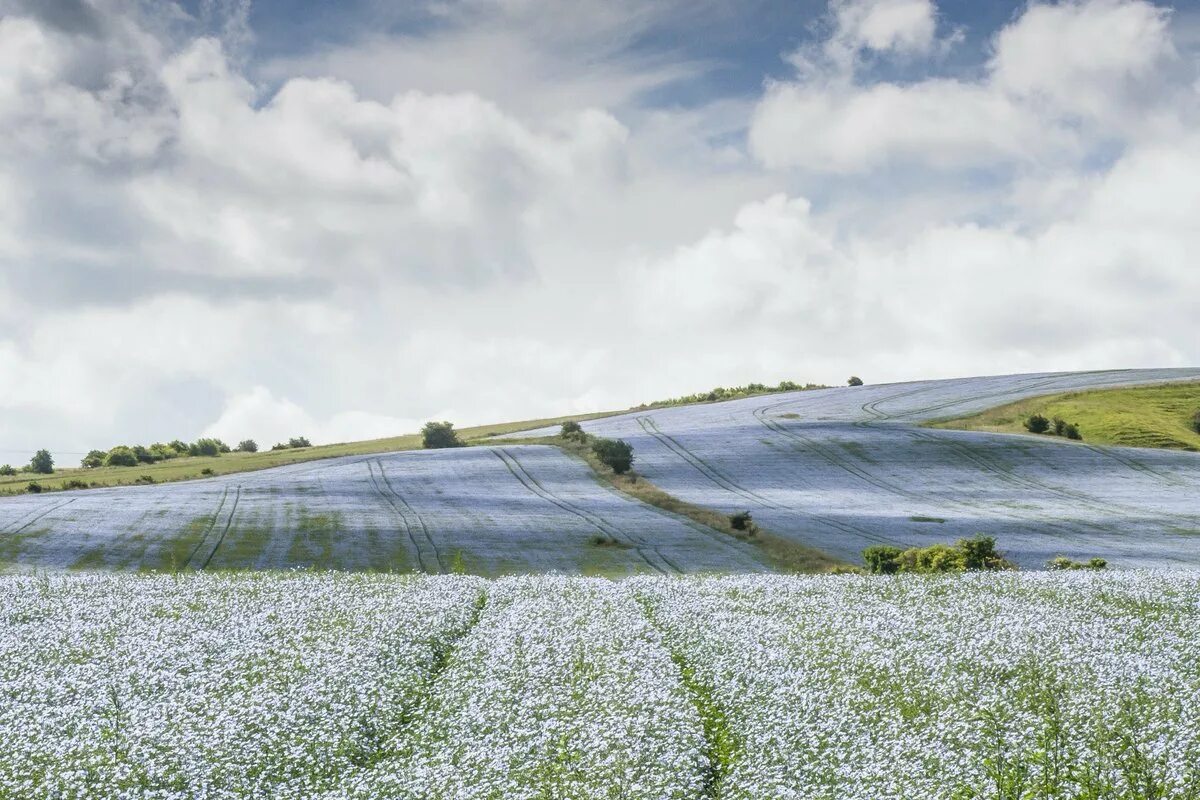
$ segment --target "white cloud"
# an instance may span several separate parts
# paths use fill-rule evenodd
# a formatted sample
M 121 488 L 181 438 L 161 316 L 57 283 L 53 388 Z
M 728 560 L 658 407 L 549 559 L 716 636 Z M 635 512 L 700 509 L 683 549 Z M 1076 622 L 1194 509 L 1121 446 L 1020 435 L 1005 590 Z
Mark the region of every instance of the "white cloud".
M 837 31 L 826 49 L 838 57 L 842 48 L 856 49 L 865 48 L 880 52 L 887 51 L 910 54 L 928 53 L 934 44 L 937 24 L 936 8 L 931 0 L 834 0 L 830 5 L 836 21 Z
M 204 431 L 204 435 L 219 437 L 231 444 L 247 439 L 255 439 L 261 449 L 297 436 L 304 436 L 314 444 L 323 444 L 391 437 L 414 432 L 421 427 L 417 420 L 356 411 L 340 412 L 319 421 L 297 404 L 285 398 L 275 398 L 267 387 L 255 386 L 248 392 L 238 394 L 229 399 L 219 418 Z

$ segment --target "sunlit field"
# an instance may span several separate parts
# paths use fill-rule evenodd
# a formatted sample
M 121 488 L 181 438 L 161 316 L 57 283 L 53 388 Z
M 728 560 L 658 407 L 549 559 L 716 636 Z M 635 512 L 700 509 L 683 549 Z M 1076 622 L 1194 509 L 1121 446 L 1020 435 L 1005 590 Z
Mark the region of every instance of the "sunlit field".
M 1188 572 L 1038 573 L 923 578 L 809 577 L 642 577 L 619 581 L 548 576 L 499 579 L 311 573 L 8 576 L 0 584 L 0 796 L 16 798 L 354 797 L 469 798 L 1195 798 L 1200 790 L 1200 574 Z

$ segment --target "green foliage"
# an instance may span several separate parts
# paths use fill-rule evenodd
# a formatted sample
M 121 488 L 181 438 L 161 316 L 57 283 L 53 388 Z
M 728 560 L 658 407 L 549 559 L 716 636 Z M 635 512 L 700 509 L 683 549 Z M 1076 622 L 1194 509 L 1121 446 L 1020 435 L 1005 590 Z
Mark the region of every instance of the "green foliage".
M 1095 557 L 1090 559 L 1086 562 L 1076 562 L 1064 556 L 1057 556 L 1046 563 L 1047 569 L 1055 571 L 1098 570 L 1106 569 L 1107 563 L 1106 559 Z
M 734 530 L 742 533 L 746 537 L 754 537 L 758 532 L 758 528 L 756 524 L 753 520 L 751 512 L 747 510 L 734 513 L 728 517 L 730 525 Z
M 1045 416 L 1036 413 L 1031 415 L 1025 420 L 1024 425 L 1027 430 L 1032 433 L 1039 434 L 1046 433 L 1050 428 L 1050 421 Z
M 582 442 L 588 438 L 586 433 L 578 422 L 572 420 L 568 420 L 562 424 L 560 436 L 565 439 Z
M 135 445 L 130 448 L 136 458 L 138 463 L 154 463 L 156 459 L 146 447 L 139 445 Z
M 81 467 L 86 468 L 96 468 L 104 465 L 106 457 L 106 453 L 99 450 L 91 450 L 81 461 Z
M 899 560 L 904 551 L 901 547 L 889 545 L 871 545 L 861 552 L 869 574 L 894 574 L 899 571 L 900 565 Z
M 1189 425 L 1192 430 L 1197 433 L 1200 433 L 1200 410 L 1196 410 L 1193 414 L 1190 419 Z
M 1063 436 L 1069 439 L 1078 440 L 1082 438 L 1076 425 L 1067 422 L 1060 417 L 1053 417 L 1053 431 L 1054 435 Z
M 0 466 L 0 476 L 15 476 L 19 472 L 9 464 L 5 464 Z
M 422 444 L 425 449 L 441 449 L 463 446 L 457 434 L 453 429 L 453 423 L 447 421 L 439 422 L 432 421 L 425 424 L 422 429 Z
M 49 451 L 44 449 L 37 451 L 30 462 L 30 471 L 39 474 L 52 474 L 54 471 L 54 461 Z
M 201 475 L 206 476 L 211 476 L 215 474 L 214 470 L 208 467 L 204 467 L 206 468 L 201 469 Z
M 977 537 L 960 539 L 952 545 L 940 543 L 925 547 L 904 549 L 888 545 L 874 545 L 863 550 L 864 563 L 871 574 L 884 574 L 907 573 L 925 574 L 974 571 L 994 571 L 1015 569 L 997 550 L 995 538 L 986 536 Z
M 138 463 L 138 459 L 132 448 L 124 445 L 118 445 L 110 450 L 105 458 L 105 466 L 134 466 Z
M 189 455 L 194 456 L 217 456 L 224 452 L 228 452 L 229 448 L 220 440 L 215 438 L 202 438 L 189 445 L 188 450 Z
M 155 479 L 150 475 L 140 475 L 133 483 L 140 485 L 152 484 L 156 483 Z
M 88 483 L 82 480 L 73 478 L 66 481 L 62 484 L 62 490 L 84 489 L 88 488 Z
M 627 472 L 631 469 L 633 461 L 633 448 L 623 440 L 597 439 L 592 445 L 592 450 L 599 460 L 619 475 Z
M 39 483 L 35 481 L 28 483 L 26 489 L 27 493 L 36 494 L 40 493 L 44 491 L 44 487 Z
M 851 376 L 848 380 L 848 386 L 854 387 L 863 385 L 863 382 L 861 378 L 857 376 Z
M 185 455 L 189 453 L 190 448 L 188 444 L 180 440 L 176 439 L 171 441 L 167 446 L 180 455 Z
M 154 462 L 158 462 L 175 458 L 181 455 L 170 445 L 159 442 L 153 444 L 148 448 Z
M 258 452 L 258 446 L 255 440 L 251 439 L 247 439 L 240 442 L 236 448 L 238 452 L 253 453 Z
M 717 387 L 709 391 L 641 404 L 634 409 L 639 410 L 691 404 L 723 401 L 761 394 L 791 391 L 829 388 L 825 386 L 811 383 L 801 385 L 792 381 L 782 381 L 776 386 L 771 386 L 760 383 L 751 383 L 744 386 L 728 387 Z
M 312 447 L 311 443 L 305 436 L 301 436 L 297 437 L 291 437 L 288 442 L 289 448 L 294 449 Z

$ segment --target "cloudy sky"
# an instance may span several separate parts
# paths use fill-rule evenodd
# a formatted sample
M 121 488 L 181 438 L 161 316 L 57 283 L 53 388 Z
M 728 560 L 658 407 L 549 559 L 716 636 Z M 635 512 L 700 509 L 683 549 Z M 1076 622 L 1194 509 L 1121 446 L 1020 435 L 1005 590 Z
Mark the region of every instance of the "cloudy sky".
M 138 2 L 134 0 L 0 0 L 0 451 L 0 460 L 22 461 L 37 446 L 65 454 L 118 443 L 211 435 L 271 442 L 294 434 L 325 442 L 399 434 L 435 417 L 466 424 L 617 407 L 718 385 L 784 379 L 840 383 L 852 372 L 872 382 L 997 372 L 1200 364 L 1200 7 L 1122 0 L 1022 4 L 972 0 L 419 0 Z

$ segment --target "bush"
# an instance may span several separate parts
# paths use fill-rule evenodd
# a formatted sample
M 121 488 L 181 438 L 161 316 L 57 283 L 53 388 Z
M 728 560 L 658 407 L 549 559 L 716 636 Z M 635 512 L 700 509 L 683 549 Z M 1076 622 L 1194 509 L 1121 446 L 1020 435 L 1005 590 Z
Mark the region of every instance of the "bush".
M 956 542 L 956 547 L 963 552 L 964 569 L 971 571 L 990 571 L 1008 569 L 1012 567 L 1011 563 L 1004 559 L 996 548 L 996 541 L 994 537 L 986 536 L 979 536 L 969 539 L 961 539 Z
M 178 454 L 181 455 L 185 455 L 189 453 L 190 449 L 189 444 L 177 439 L 171 441 L 167 446 Z
M 582 442 L 586 440 L 587 436 L 579 423 L 575 421 L 567 421 L 562 424 L 560 432 L 561 438 Z
M 732 528 L 738 532 L 739 537 L 743 535 L 748 538 L 756 536 L 759 531 L 750 511 L 740 511 L 729 516 L 729 521 Z
M 271 451 L 277 451 L 289 449 L 289 445 L 286 443 L 277 443 L 271 446 Z
M 848 386 L 854 387 L 855 386 L 863 386 L 863 380 L 857 376 L 851 376 L 848 380 Z
M 215 474 L 213 469 L 208 467 L 202 469 L 200 474 L 204 476 L 211 476 Z
M 31 472 L 39 474 L 52 474 L 54 471 L 54 461 L 49 451 L 43 449 L 38 451 L 32 458 L 29 466 Z
M 631 469 L 633 461 L 633 448 L 627 443 L 621 440 L 599 439 L 592 444 L 592 450 L 602 463 L 609 467 L 617 474 L 624 474 Z
M 1092 558 L 1085 562 L 1076 562 L 1064 556 L 1057 556 L 1046 563 L 1047 569 L 1054 571 L 1099 570 L 1107 569 L 1107 561 L 1102 558 Z
M 19 473 L 15 468 L 8 464 L 3 464 L 5 465 L 0 465 L 0 476 L 14 476 Z
M 240 442 L 237 447 L 237 451 L 247 453 L 256 453 L 258 450 L 258 446 L 255 440 L 251 439 L 247 439 Z
M 35 481 L 27 484 L 26 491 L 29 493 L 36 494 L 40 493 L 44 491 L 44 487 L 40 484 Z
M 139 462 L 133 450 L 129 447 L 123 445 L 119 445 L 111 449 L 105 457 L 105 466 L 134 466 Z
M 1037 434 L 1046 433 L 1050 428 L 1050 420 L 1040 414 L 1035 413 L 1025 420 L 1024 426 L 1029 432 Z
M 192 456 L 218 456 L 223 452 L 228 452 L 228 448 L 219 439 L 211 438 L 202 438 L 188 446 L 188 453 Z
M 1064 427 L 1064 431 L 1063 435 L 1070 440 L 1082 440 L 1082 437 L 1077 426 L 1072 423 L 1067 423 Z
M 1190 425 L 1191 429 L 1197 433 L 1200 433 L 1200 410 L 1197 410 L 1192 416 L 1190 420 Z
M 311 447 L 311 442 L 305 437 L 302 436 L 298 437 L 291 437 L 288 442 L 288 447 L 294 449 Z
M 84 489 L 88 489 L 88 485 L 85 481 L 78 479 L 71 479 L 64 482 L 62 485 L 62 490 Z
M 926 574 L 966 571 L 966 562 L 965 553 L 957 547 L 946 544 L 935 544 L 922 548 L 911 548 L 903 552 L 898 559 L 900 572 Z
M 899 559 L 904 552 L 902 548 L 890 545 L 871 545 L 861 552 L 869 574 L 893 574 L 899 571 L 900 566 Z
M 95 450 L 91 450 L 81 461 L 81 467 L 86 468 L 95 468 L 103 466 L 105 462 L 106 455 L 103 451 Z
M 439 422 L 432 421 L 425 424 L 422 430 L 423 447 L 427 449 L 441 449 L 463 446 L 457 434 L 453 429 L 453 423 L 447 421 Z
M 170 445 L 162 443 L 154 443 L 149 447 L 149 451 L 155 461 L 160 461 L 172 459 L 181 455 Z
M 139 463 L 153 463 L 157 460 L 146 447 L 139 445 L 135 445 L 130 448 L 138 462 Z
M 150 475 L 141 475 L 133 482 L 140 485 L 144 484 L 152 484 L 156 483 L 155 479 Z

